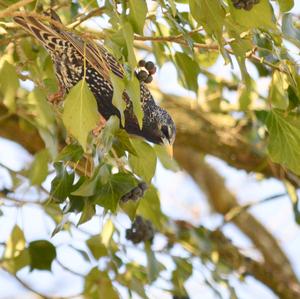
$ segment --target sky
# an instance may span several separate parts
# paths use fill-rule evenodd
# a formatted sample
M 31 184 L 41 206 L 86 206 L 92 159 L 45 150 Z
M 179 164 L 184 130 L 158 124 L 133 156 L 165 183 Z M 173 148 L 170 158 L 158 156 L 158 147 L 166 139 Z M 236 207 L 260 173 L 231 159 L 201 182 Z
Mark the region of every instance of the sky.
M 159 188 L 162 207 L 165 213 L 177 219 L 185 219 L 197 224 L 202 224 L 209 228 L 214 228 L 220 223 L 221 217 L 212 215 L 204 195 L 199 188 L 187 174 L 181 171 L 174 173 L 159 165 L 153 183 Z M 299 257 L 300 239 L 300 230 L 293 218 L 292 208 L 288 196 L 255 206 L 249 210 L 259 220 L 275 235 L 291 262 L 296 273 L 300 276 L 300 261 Z M 209 156 L 205 159 L 223 176 L 229 189 L 233 191 L 241 204 L 259 201 L 269 196 L 284 192 L 284 186 L 274 179 L 260 181 L 252 174 L 247 174 L 243 171 L 235 170 L 219 159 Z M 51 222 L 44 218 L 40 210 L 33 205 L 25 208 L 18 212 L 12 209 L 4 209 L 5 216 L 0 217 L 0 242 L 5 241 L 9 235 L 13 224 L 18 223 L 24 230 L 28 241 L 43 238 L 52 230 Z M 20 270 L 20 277 L 44 293 L 55 293 L 61 295 L 68 295 L 77 293 L 82 286 L 81 280 L 77 277 L 62 271 L 58 264 L 54 264 L 55 275 L 41 271 L 35 271 L 28 275 L 28 269 Z M 0 139 L 0 162 L 8 165 L 16 170 L 31 163 L 32 157 L 23 149 L 8 141 Z M 164 92 L 177 94 L 192 97 L 193 93 L 187 91 L 178 85 L 176 71 L 172 65 L 167 63 L 158 72 L 156 79 L 159 86 Z M 247 278 L 245 283 L 241 284 L 233 277 L 231 283 L 236 287 L 239 299 L 251 299 L 256 298 L 273 299 L 277 297 L 266 288 L 251 278 Z M 29 295 L 20 285 L 4 272 L 0 270 L 0 299 L 25 298 Z M 196 270 L 192 278 L 188 280 L 186 286 L 192 299 L 197 299 L 200 292 L 205 299 L 214 299 L 215 295 L 203 284 L 203 278 L 199 271 L 204 271 L 200 265 L 195 265 Z M 88 271 L 88 269 L 80 256 L 74 256 L 74 252 L 62 245 L 59 249 L 59 258 L 76 271 Z M 233 225 L 227 224 L 224 232 L 234 243 L 247 252 L 252 244 Z M 229 77 L 231 72 L 230 66 L 225 66 L 221 59 L 211 70 Z M 153 287 L 148 294 L 150 299 L 171 298 L 165 293 Z M 71 237 L 65 233 L 60 233 L 51 240 L 57 244 L 62 244 Z M 0 185 L 6 186 L 10 184 L 6 171 L 0 168 Z M 99 225 L 93 221 L 82 227 L 90 231 L 97 233 Z M 293 12 L 300 13 L 300 2 L 296 1 Z M 128 219 L 120 217 L 120 225 L 128 226 Z M 75 239 L 83 240 L 86 236 L 78 234 Z M 138 252 L 132 251 L 132 256 L 138 256 L 142 259 Z M 206 82 L 199 78 L 199 84 L 203 86 Z M 159 281 L 158 285 L 167 286 L 164 281 Z M 82 246 L 79 241 L 75 241 L 76 246 Z M 39 195 L 31 193 L 33 199 Z M 263 82 L 262 89 L 266 86 L 267 82 Z M 255 78 L 255 71 L 250 73 Z M 127 298 L 123 292 L 123 298 Z

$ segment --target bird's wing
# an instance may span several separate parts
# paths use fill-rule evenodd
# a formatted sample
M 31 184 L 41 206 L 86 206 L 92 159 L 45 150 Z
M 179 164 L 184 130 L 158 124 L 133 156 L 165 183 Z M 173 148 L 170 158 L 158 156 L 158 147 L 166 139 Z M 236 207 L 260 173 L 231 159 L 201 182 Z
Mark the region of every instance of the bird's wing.
M 124 71 L 122 65 L 118 63 L 116 59 L 101 45 L 92 40 L 83 41 L 80 37 L 72 33 L 56 27 L 52 23 L 51 27 L 46 25 L 40 21 L 30 16 L 24 17 L 16 16 L 18 17 L 14 17 L 15 22 L 22 26 L 27 32 L 36 37 L 49 52 L 53 52 L 58 45 L 64 46 L 68 42 L 74 47 L 87 63 L 100 73 L 109 83 L 110 81 L 110 70 L 116 75 L 122 78 L 124 75 Z

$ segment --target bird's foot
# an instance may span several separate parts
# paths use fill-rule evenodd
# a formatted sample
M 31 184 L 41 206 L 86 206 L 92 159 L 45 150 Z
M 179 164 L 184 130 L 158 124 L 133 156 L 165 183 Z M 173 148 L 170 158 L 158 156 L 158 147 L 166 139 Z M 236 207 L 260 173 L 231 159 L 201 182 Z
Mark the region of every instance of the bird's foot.
M 150 61 L 140 60 L 138 64 L 140 68 L 145 68 L 137 72 L 137 79 L 138 77 L 139 81 L 142 81 L 146 83 L 151 83 L 153 79 L 153 76 L 151 75 L 154 75 L 156 71 L 156 67 L 153 62 Z
M 55 105 L 56 105 L 62 101 L 64 97 L 65 93 L 65 92 L 61 87 L 58 91 L 52 94 L 48 95 L 47 99 L 48 99 L 49 102 Z
M 97 125 L 92 131 L 92 132 L 95 137 L 99 136 L 99 135 L 101 131 L 105 126 L 106 122 L 105 118 L 100 114 L 99 120 Z

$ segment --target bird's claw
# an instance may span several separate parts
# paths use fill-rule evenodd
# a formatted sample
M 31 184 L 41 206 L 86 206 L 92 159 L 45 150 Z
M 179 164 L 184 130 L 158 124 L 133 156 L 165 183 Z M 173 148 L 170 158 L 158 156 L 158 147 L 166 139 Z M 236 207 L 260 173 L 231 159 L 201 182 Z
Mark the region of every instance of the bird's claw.
M 99 135 L 101 131 L 105 126 L 106 122 L 105 118 L 100 114 L 99 120 L 97 125 L 92 131 L 92 132 L 95 137 L 99 136 Z
M 48 101 L 53 104 L 56 105 L 62 101 L 64 97 L 65 93 L 65 91 L 60 86 L 60 89 L 56 92 L 47 96 Z

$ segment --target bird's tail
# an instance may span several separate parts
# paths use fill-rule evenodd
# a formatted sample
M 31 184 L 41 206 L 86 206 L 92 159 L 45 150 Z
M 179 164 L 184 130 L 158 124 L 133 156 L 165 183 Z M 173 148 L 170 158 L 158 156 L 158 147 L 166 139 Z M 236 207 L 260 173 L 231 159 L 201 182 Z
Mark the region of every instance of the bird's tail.
M 13 18 L 15 22 L 25 29 L 26 31 L 32 35 L 41 42 L 42 45 L 48 50 L 52 51 L 55 49 L 55 45 L 60 43 L 61 42 L 62 42 L 60 35 L 57 29 L 58 28 L 48 26 L 31 16 L 17 16 Z

